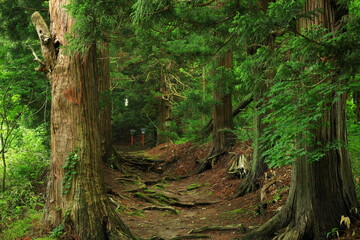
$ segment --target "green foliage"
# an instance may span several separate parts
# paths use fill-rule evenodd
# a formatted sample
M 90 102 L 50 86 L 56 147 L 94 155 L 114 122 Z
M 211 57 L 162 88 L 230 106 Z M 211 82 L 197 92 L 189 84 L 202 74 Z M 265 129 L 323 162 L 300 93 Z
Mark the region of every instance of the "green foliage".
M 9 186 L 20 186 L 24 184 L 31 182 L 35 185 L 43 176 L 45 171 L 48 169 L 49 151 L 45 145 L 44 146 L 44 141 L 46 132 L 42 126 L 36 129 L 28 129 L 21 126 L 16 132 L 15 138 L 13 141 L 11 146 L 8 150 L 7 155 L 7 159 L 9 171 Z
M 359 150 L 360 142 L 360 126 L 357 124 L 352 124 L 350 119 L 348 122 L 348 134 L 349 132 L 348 141 L 349 141 L 348 146 L 352 167 L 353 176 L 355 181 L 356 192 L 358 201 L 360 198 L 360 148 Z
M 28 1 L 26 0 L 1 0 L 0 23 L 0 34 L 3 38 L 5 37 L 14 41 L 18 41 L 25 40 L 30 38 L 35 39 L 37 38 L 36 34 L 30 20 L 30 16 L 34 11 L 39 10 L 46 11 L 48 7 L 47 5 L 47 1 L 39 0 Z
M 61 167 L 64 168 L 65 175 L 62 182 L 63 188 L 62 192 L 63 194 L 67 194 L 69 191 L 72 185 L 73 176 L 77 174 L 77 164 L 79 160 L 78 153 L 78 149 L 75 149 L 75 151 L 70 153 L 66 160 L 64 165 Z
M 60 225 L 53 229 L 50 235 L 50 238 L 58 239 L 62 237 L 64 235 L 65 231 L 64 227 L 61 223 Z
M 331 229 L 332 230 L 326 233 L 326 238 L 328 239 L 332 239 L 336 237 L 339 237 L 340 236 L 339 231 L 340 229 L 337 227 L 335 227 Z
M 263 99 L 268 99 L 265 106 L 260 110 L 267 115 L 262 121 L 268 125 L 261 142 L 264 148 L 266 157 L 269 162 L 270 166 L 275 166 L 288 164 L 298 157 L 306 155 L 309 161 L 315 161 L 323 156 L 324 152 L 336 147 L 337 143 L 329 143 L 325 146 L 314 142 L 313 130 L 318 127 L 318 122 L 322 117 L 323 112 L 331 106 L 347 88 L 348 79 L 352 79 L 351 72 L 343 72 L 339 74 L 339 65 L 344 65 L 345 63 L 340 62 L 343 58 L 338 59 L 339 63 L 327 59 L 333 59 L 334 51 L 338 54 L 335 49 L 339 47 L 340 41 L 333 33 L 327 34 L 324 29 L 319 27 L 304 32 L 302 36 L 287 34 L 277 38 L 277 43 L 282 44 L 272 50 L 268 47 L 263 47 L 257 50 L 256 54 L 247 58 L 240 67 L 245 78 L 252 85 L 254 80 L 258 86 L 266 83 L 269 87 Z M 304 149 L 304 145 L 313 145 L 315 150 L 309 152 Z M 252 77 L 253 72 L 258 73 L 257 78 Z M 335 47 L 333 39 L 337 39 Z M 248 68 L 252 62 L 254 67 Z M 317 39 L 312 41 L 308 39 Z M 345 55 L 346 51 L 341 53 Z
M 7 190 L 0 195 L 0 232 L 3 231 L 10 236 L 16 236 L 10 234 L 15 234 L 19 236 L 27 231 L 30 222 L 29 217 L 33 216 L 32 214 L 43 208 L 44 202 L 42 192 L 45 187 L 44 181 L 44 177 L 47 169 L 49 153 L 43 143 L 42 129 L 32 130 L 21 127 L 16 130 L 14 139 L 8 150 L 6 160 L 8 164 L 9 175 L 7 179 Z M 8 239 L 16 239 L 10 237 Z
M 72 18 L 76 19 L 76 20 L 72 28 L 72 34 L 68 34 L 69 43 L 66 47 L 68 51 L 84 52 L 93 44 L 100 40 L 107 40 L 106 35 L 121 25 L 124 20 L 124 13 L 128 4 L 125 0 L 119 4 L 119 1 L 113 0 L 103 0 L 99 1 L 83 0 L 77 0 L 69 2 L 65 7 L 70 14 Z
M 8 228 L 1 233 L 0 234 L 0 238 L 4 240 L 10 240 L 19 239 L 26 236 L 26 235 L 30 233 L 31 228 L 34 221 L 39 221 L 42 216 L 42 212 L 30 211 L 26 213 L 26 217 L 17 220 L 9 224 Z

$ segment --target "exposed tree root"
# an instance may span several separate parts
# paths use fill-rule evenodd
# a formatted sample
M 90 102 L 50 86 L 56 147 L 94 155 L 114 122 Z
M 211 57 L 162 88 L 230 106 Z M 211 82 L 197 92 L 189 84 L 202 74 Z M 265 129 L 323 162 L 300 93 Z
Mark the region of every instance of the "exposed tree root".
M 166 195 L 162 193 L 155 192 L 153 193 L 149 193 L 137 192 L 133 195 L 147 202 L 157 205 L 169 205 L 173 206 L 189 208 L 199 206 L 203 206 L 210 205 L 218 203 L 219 202 L 184 202 L 180 201 L 175 197 L 171 197 Z
M 153 171 L 159 173 L 163 173 L 163 169 L 158 165 L 164 163 L 164 161 L 162 160 L 148 158 L 144 156 L 140 155 L 133 155 L 125 153 L 119 153 L 113 146 L 113 152 L 115 157 L 116 158 L 110 161 L 109 161 L 112 166 L 119 171 L 124 174 L 128 174 L 132 169 L 136 169 L 144 171 L 149 171 L 147 170 Z
M 210 238 L 210 236 L 199 234 L 195 234 L 197 235 L 190 235 L 180 236 L 172 238 L 170 239 L 172 240 L 176 240 L 191 239 L 203 239 Z
M 236 195 L 237 197 L 241 197 L 247 194 L 257 190 L 260 186 L 259 182 L 255 181 L 253 181 L 251 176 L 249 174 L 241 183 L 241 184 L 238 189 Z
M 255 230 L 249 233 L 240 239 L 245 240 L 269 240 L 274 238 L 277 231 L 287 226 L 288 222 L 289 224 L 290 217 L 291 216 L 287 214 L 292 210 L 288 207 L 284 207 L 280 212 L 273 217 L 267 222 Z M 296 240 L 296 238 L 294 239 L 288 239 L 291 240 Z
M 224 151 L 223 151 L 221 152 L 213 155 L 207 156 L 207 157 L 200 161 L 200 165 L 196 173 L 197 174 L 199 174 L 205 171 L 209 170 L 214 166 L 215 162 L 228 152 Z
M 201 233 L 211 231 L 237 231 L 241 233 L 245 233 L 246 231 L 245 226 L 244 228 L 243 224 L 239 224 L 237 225 L 218 226 L 206 226 L 199 228 L 194 229 L 189 232 L 189 234 L 197 233 Z
M 167 206 L 148 206 L 150 207 L 146 207 L 141 210 L 153 210 L 168 211 L 177 215 L 179 214 L 177 210 L 175 208 Z
M 146 186 L 157 185 L 155 184 L 160 183 L 168 181 L 176 181 L 190 177 L 191 176 L 181 176 L 179 177 L 166 177 L 161 179 L 153 180 L 144 181 L 144 184 L 148 185 Z

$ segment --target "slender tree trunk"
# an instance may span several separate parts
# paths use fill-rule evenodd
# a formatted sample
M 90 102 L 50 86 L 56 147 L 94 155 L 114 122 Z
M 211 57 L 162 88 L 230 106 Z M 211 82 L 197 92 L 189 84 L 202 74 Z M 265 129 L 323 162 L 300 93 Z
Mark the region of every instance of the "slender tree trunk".
M 255 231 L 247 235 L 242 239 L 268 239 L 272 238 L 277 230 L 287 227 L 283 233 L 276 237 L 276 239 L 322 239 L 326 237 L 325 234 L 334 227 L 338 227 L 340 222 L 341 216 L 350 217 L 353 215 L 352 208 L 356 206 L 355 192 L 348 152 L 344 145 L 347 143 L 347 136 L 345 115 L 346 101 L 346 94 L 342 94 L 339 100 L 326 106 L 321 119 L 314 124 L 314 129 L 309 129 L 314 136 L 314 143 L 320 143 L 322 148 L 332 145 L 331 149 L 325 150 L 323 158 L 309 164 L 308 158 L 305 156 L 297 158 L 293 166 L 292 182 L 287 202 L 280 212 L 265 224 Z M 334 26 L 335 6 L 329 0 L 308 0 L 305 4 L 305 12 L 321 9 L 321 13 L 317 10 L 318 16 L 307 19 L 300 20 L 299 25 L 300 29 L 321 24 L 331 32 Z M 317 151 L 312 144 L 307 143 L 304 147 L 310 153 Z M 337 79 L 332 79 L 332 84 L 337 84 Z
M 203 66 L 202 73 L 202 100 L 205 101 L 206 87 L 206 77 L 205 66 Z M 205 124 L 205 114 L 203 113 L 201 113 L 201 118 L 202 124 Z
M 260 135 L 264 132 L 265 126 L 261 121 L 265 114 L 263 113 L 259 113 L 259 106 L 254 106 L 254 129 L 253 156 L 251 169 L 246 177 L 241 183 L 237 191 L 237 196 L 242 196 L 248 193 L 252 192 L 260 187 L 259 179 L 263 176 L 264 173 L 267 169 L 267 165 L 264 160 L 263 153 L 263 149 L 259 143 Z
M 112 108 L 111 89 L 110 66 L 110 55 L 109 42 L 103 41 L 100 44 L 98 51 L 99 55 L 98 59 L 99 71 L 99 81 L 100 103 L 100 130 L 101 136 L 102 156 L 103 162 L 108 162 L 111 156 L 113 151 L 112 140 L 112 129 L 111 116 Z
M 157 138 L 156 145 L 160 145 L 160 144 L 169 142 L 170 140 L 170 131 L 171 113 L 170 92 L 168 84 L 166 80 L 166 77 L 163 69 L 161 69 L 160 78 L 160 88 L 159 90 L 161 94 L 161 98 L 159 102 L 158 109 L 158 121 Z
M 63 48 L 57 48 L 67 43 L 65 37 L 70 31 L 73 21 L 63 6 L 69 3 L 65 0 L 49 1 L 51 26 L 49 31 L 46 25 L 38 23 L 43 22 L 39 13 L 34 13 L 32 18 L 37 30 L 42 47 L 43 55 L 45 60 L 51 85 L 52 98 L 51 127 L 51 151 L 50 174 L 47 189 L 47 198 L 43 223 L 46 228 L 50 230 L 62 225 L 68 236 L 75 239 L 92 240 L 115 239 L 134 239 L 131 233 L 123 223 L 110 204 L 104 188 L 101 159 L 101 141 L 99 127 L 99 103 L 96 47 L 94 43 L 87 51 L 81 54 L 75 53 L 68 55 L 64 54 Z
M 3 168 L 3 172 L 2 185 L 2 192 L 4 192 L 6 188 L 6 181 L 7 167 L 5 153 L 5 144 L 4 137 L 3 133 L 0 133 L 0 142 L 1 156 Z
M 215 102 L 213 110 L 213 135 L 210 150 L 206 159 L 202 162 L 198 172 L 201 172 L 211 168 L 213 164 L 217 157 L 223 153 L 227 152 L 230 147 L 236 142 L 236 137 L 232 130 L 234 129 L 232 109 L 232 96 L 231 92 L 225 89 L 225 83 L 226 79 L 222 79 L 216 82 L 213 94 Z M 233 56 L 232 52 L 229 52 L 225 55 L 219 58 L 219 66 L 225 67 L 231 69 L 232 67 Z

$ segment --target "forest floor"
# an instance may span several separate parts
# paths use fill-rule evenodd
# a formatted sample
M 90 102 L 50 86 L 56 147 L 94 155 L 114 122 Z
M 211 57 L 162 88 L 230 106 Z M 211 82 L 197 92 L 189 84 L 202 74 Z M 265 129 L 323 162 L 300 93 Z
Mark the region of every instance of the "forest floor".
M 196 160 L 202 159 L 206 156 L 208 148 L 206 145 L 197 145 L 189 143 L 179 145 L 171 144 L 164 144 L 150 150 L 137 150 L 121 147 L 117 149 L 128 164 L 125 171 L 120 172 L 105 166 L 105 180 L 110 198 L 120 214 L 122 219 L 134 234 L 145 239 L 205 239 L 209 238 L 223 240 L 240 238 L 246 232 L 263 224 L 277 212 L 285 202 L 289 188 L 291 171 L 290 167 L 285 167 L 269 170 L 264 176 L 259 190 L 241 197 L 236 197 L 236 191 L 242 180 L 227 172 L 235 157 L 250 152 L 250 143 L 240 143 L 233 147 L 230 152 L 217 161 L 212 169 L 199 174 L 195 174 L 197 170 Z M 142 162 L 144 163 L 142 169 L 133 167 Z

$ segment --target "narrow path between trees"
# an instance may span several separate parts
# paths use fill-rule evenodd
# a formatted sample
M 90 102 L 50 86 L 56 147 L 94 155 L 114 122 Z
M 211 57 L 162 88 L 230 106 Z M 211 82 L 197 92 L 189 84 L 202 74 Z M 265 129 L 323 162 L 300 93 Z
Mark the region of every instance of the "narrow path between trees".
M 241 181 L 235 176 L 229 174 L 228 170 L 234 157 L 230 154 L 226 155 L 216 163 L 214 169 L 195 175 L 196 170 L 196 159 L 200 159 L 206 155 L 207 151 L 206 146 L 196 146 L 189 143 L 180 145 L 166 144 L 147 151 L 119 152 L 128 164 L 121 172 L 105 166 L 105 180 L 111 201 L 117 209 L 122 219 L 135 235 L 145 239 L 217 239 L 221 240 L 236 239 L 248 231 L 260 225 L 270 218 L 281 206 L 285 202 L 290 178 L 290 168 L 282 168 L 267 173 L 267 178 L 263 178 L 266 187 L 240 198 L 235 198 L 235 192 Z M 240 154 L 244 151 L 248 151 L 249 146 L 245 144 L 238 144 L 232 151 L 233 155 Z

